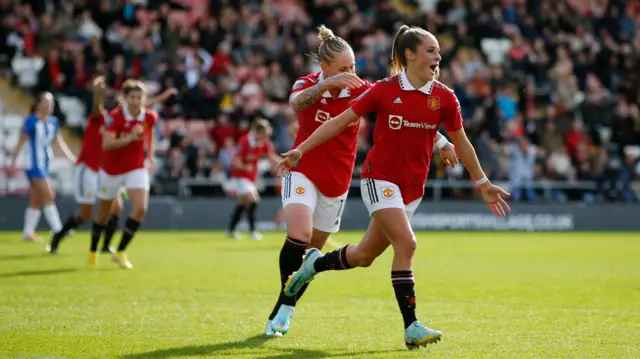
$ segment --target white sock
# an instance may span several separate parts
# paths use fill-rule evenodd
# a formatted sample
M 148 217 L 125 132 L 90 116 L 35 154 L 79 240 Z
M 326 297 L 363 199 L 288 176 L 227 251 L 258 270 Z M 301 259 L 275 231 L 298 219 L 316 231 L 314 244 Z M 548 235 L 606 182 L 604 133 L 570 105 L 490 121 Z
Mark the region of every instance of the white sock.
M 43 208 L 44 215 L 48 223 L 50 228 L 55 232 L 60 232 L 62 228 L 62 224 L 60 218 L 57 208 L 55 204 L 51 204 Z
M 23 231 L 24 236 L 27 237 L 35 234 L 36 229 L 38 225 L 40 219 L 41 213 L 40 209 L 28 207 L 25 211 Z

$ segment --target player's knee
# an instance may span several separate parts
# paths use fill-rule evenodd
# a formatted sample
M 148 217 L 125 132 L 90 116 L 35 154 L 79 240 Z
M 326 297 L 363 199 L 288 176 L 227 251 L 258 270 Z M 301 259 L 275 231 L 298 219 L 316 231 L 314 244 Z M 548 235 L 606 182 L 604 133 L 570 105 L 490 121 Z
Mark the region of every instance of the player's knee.
M 147 210 L 147 206 L 145 205 L 139 204 L 141 205 L 133 205 L 130 217 L 138 221 L 142 220 L 146 214 Z
M 109 213 L 109 209 L 112 203 L 108 200 L 101 200 L 98 205 L 98 209 L 94 217 L 94 222 L 98 223 L 103 224 L 107 221 Z
M 112 215 L 117 215 L 121 214 L 123 207 L 122 199 L 118 198 L 116 198 L 113 203 L 111 207 L 110 211 Z
M 48 190 L 44 191 L 43 192 L 42 199 L 41 201 L 43 206 L 47 206 L 52 204 L 55 203 L 55 192 Z
M 417 247 L 417 242 L 415 236 L 412 234 L 405 237 L 396 241 L 397 244 L 394 249 L 396 253 L 404 257 L 411 258 L 413 257 Z
M 287 235 L 289 238 L 293 238 L 298 240 L 304 242 L 308 243 L 311 242 L 312 236 L 312 230 L 307 228 L 305 228 L 302 226 L 294 226 L 296 225 L 291 226 L 287 225 Z
M 92 211 L 92 206 L 81 206 L 79 211 L 78 213 L 78 217 L 83 221 L 88 221 L 91 219 Z

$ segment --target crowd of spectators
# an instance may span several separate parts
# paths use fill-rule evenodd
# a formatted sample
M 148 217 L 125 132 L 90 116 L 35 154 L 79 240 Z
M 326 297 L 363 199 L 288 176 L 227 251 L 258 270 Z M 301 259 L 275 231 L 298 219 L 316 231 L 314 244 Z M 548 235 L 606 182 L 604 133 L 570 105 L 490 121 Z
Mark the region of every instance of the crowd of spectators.
M 640 97 L 637 85 L 640 81 L 640 2 L 619 0 L 217 0 L 160 1 L 156 0 L 40 0 L 25 2 L 0 0 L 2 53 L 41 56 L 46 60 L 36 88 L 92 100 L 88 87 L 94 74 L 106 74 L 111 91 L 115 93 L 128 76 L 143 78 L 155 92 L 177 87 L 179 91 L 158 108 L 164 120 L 163 133 L 167 144 L 165 178 L 213 177 L 228 170 L 237 140 L 257 116 L 268 119 L 274 126 L 273 142 L 280 151 L 292 145 L 286 128 L 297 119 L 287 105 L 288 91 L 297 77 L 320 70 L 305 54 L 318 49 L 317 26 L 323 23 L 354 46 L 358 75 L 375 81 L 387 75 L 391 40 L 396 27 L 402 23 L 424 27 L 439 38 L 442 56 L 440 80 L 455 90 L 462 107 L 466 128 L 490 177 L 509 180 L 516 199 L 532 200 L 540 196 L 530 183 L 545 180 L 568 184 L 578 180 L 598 184 L 593 190 L 551 192 L 555 200 L 570 198 L 637 201 L 631 182 L 640 176 Z M 362 122 L 359 160 L 371 146 L 374 117 Z M 447 170 L 436 160 L 430 177 L 465 179 L 465 170 Z

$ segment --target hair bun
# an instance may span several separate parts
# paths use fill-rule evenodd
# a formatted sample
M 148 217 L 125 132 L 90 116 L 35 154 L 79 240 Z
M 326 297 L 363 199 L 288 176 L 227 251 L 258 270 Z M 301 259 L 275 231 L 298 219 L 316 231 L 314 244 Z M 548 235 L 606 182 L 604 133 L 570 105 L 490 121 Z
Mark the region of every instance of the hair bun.
M 318 27 L 319 33 L 319 39 L 320 37 L 321 41 L 325 41 L 330 38 L 335 37 L 335 36 L 332 30 L 323 25 L 322 25 Z

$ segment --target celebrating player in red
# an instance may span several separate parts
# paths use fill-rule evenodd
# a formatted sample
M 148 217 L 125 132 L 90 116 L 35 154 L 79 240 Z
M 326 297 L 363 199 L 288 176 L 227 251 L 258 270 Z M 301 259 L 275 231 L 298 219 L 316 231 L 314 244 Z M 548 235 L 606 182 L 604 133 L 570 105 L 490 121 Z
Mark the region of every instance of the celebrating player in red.
M 231 170 L 231 180 L 235 182 L 237 198 L 238 202 L 231 217 L 227 233 L 228 236 L 236 239 L 240 239 L 240 234 L 235 230 L 244 213 L 248 219 L 251 238 L 255 240 L 262 240 L 262 235 L 256 230 L 255 223 L 255 212 L 260 198 L 254 183 L 255 183 L 258 173 L 258 160 L 267 156 L 274 164 L 281 159 L 274 151 L 270 138 L 272 131 L 271 126 L 267 120 L 261 119 L 257 119 L 252 125 L 250 133 L 244 136 L 239 141 L 238 146 L 238 151 L 235 155 Z
M 358 117 L 336 136 L 309 153 L 293 168 L 283 176 L 282 196 L 287 232 L 287 237 L 281 250 L 279 260 L 282 290 L 290 275 L 301 265 L 304 252 L 308 246 L 322 249 L 331 234 L 338 232 L 343 211 L 351 181 L 356 156 L 359 121 Z M 319 28 L 321 43 L 315 56 L 321 67 L 321 72 L 301 77 L 294 83 L 290 98 L 290 105 L 298 114 L 299 129 L 293 147 L 299 145 L 313 134 L 322 124 L 346 110 L 351 102 L 370 88 L 371 84 L 358 78 L 355 73 L 355 59 L 352 49 L 344 39 L 336 36 L 327 28 L 323 26 Z M 289 297 L 280 290 L 278 299 L 269 317 L 265 334 L 269 336 L 287 334 L 296 303 L 306 288 L 306 284 L 295 296 Z M 446 160 L 455 163 L 457 159 L 453 148 L 444 137 L 438 134 L 443 140 L 439 144 L 440 148 L 446 147 L 441 153 Z
M 144 108 L 145 86 L 138 80 L 127 80 L 123 85 L 124 104 L 110 112 L 110 120 L 103 135 L 102 143 L 104 151 L 103 163 L 99 173 L 100 188 L 98 192 L 99 204 L 94 220 L 91 235 L 90 266 L 95 267 L 97 263 L 97 247 L 114 199 L 123 185 L 126 189 L 132 204 L 132 211 L 125 223 L 121 241 L 112 259 L 125 269 L 129 269 L 133 267 L 125 251 L 136 233 L 147 210 L 149 194 L 149 170 L 153 165 L 153 130 L 158 118 L 156 111 Z M 145 149 L 149 155 L 149 168 L 145 167 Z
M 450 135 L 462 162 L 470 173 L 491 211 L 502 217 L 509 208 L 503 197 L 510 194 L 489 182 L 464 131 L 458 100 L 452 90 L 434 80 L 440 59 L 438 42 L 432 34 L 420 28 L 401 26 L 394 40 L 392 53 L 394 76 L 378 82 L 353 103 L 349 109 L 330 121 L 326 122 L 305 141 L 296 148 L 286 153 L 277 170 L 290 168 L 299 161 L 304 153 L 337 135 L 360 117 L 371 112 L 377 113 L 373 147 L 367 156 L 362 173 L 362 198 L 372 218 L 364 237 L 358 245 L 349 245 L 324 255 L 314 248 L 308 251 L 299 270 L 290 277 L 284 289 L 285 295 L 294 296 L 319 272 L 369 266 L 390 244 L 394 250 L 391 277 L 396 297 L 404 322 L 404 335 L 406 346 L 413 348 L 440 341 L 442 333 L 428 328 L 417 320 L 415 311 L 416 303 L 412 262 L 417 243 L 410 224 L 410 218 L 422 199 L 434 142 L 438 128 L 442 123 Z
M 75 176 L 76 185 L 75 190 L 75 199 L 79 206 L 78 212 L 70 216 L 64 224 L 61 230 L 53 235 L 50 244 L 46 249 L 52 254 L 56 253 L 61 240 L 73 230 L 85 222 L 90 220 L 98 189 L 98 172 L 101 166 L 103 153 L 102 144 L 102 134 L 108 114 L 104 111 L 103 100 L 105 85 L 104 77 L 100 76 L 94 80 L 94 87 L 95 91 L 92 108 L 85 131 L 81 150 L 77 160 Z M 102 253 L 112 253 L 113 249 L 109 246 L 111 238 L 117 229 L 118 217 L 122 209 L 122 201 L 119 196 L 115 198 L 111 211 L 111 217 L 105 228 L 105 240 L 102 247 Z

